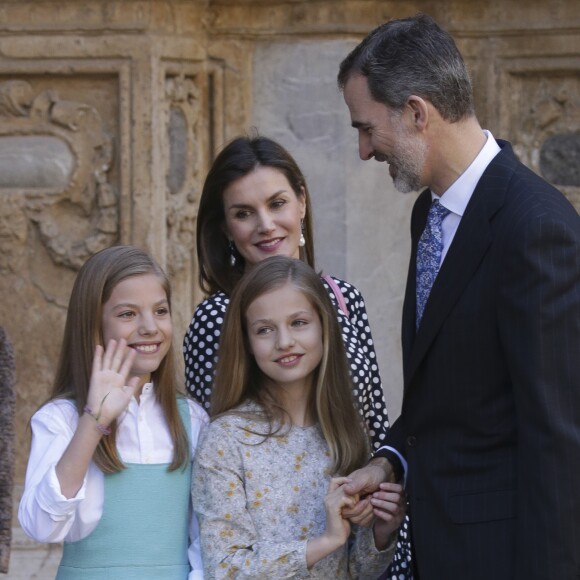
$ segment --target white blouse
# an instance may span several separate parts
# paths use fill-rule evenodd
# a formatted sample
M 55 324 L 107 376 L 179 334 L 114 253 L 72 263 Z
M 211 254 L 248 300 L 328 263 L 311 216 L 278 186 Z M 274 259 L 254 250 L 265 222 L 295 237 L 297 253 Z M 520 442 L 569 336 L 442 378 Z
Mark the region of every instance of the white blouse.
M 104 500 L 104 475 L 92 461 L 90 465 L 82 486 L 74 498 L 67 499 L 62 495 L 55 468 L 75 433 L 79 418 L 75 404 L 71 400 L 60 399 L 49 402 L 37 411 L 31 419 L 32 441 L 25 482 L 25 490 L 19 506 L 18 517 L 21 526 L 25 533 L 38 542 L 51 543 L 66 541 L 73 542 L 85 538 L 94 530 L 101 518 Z M 173 456 L 173 444 L 162 409 L 156 399 L 153 384 L 149 383 L 143 387 L 139 404 L 133 396 L 127 408 L 118 418 L 117 447 L 121 459 L 124 463 L 151 464 L 170 463 Z M 198 526 L 195 516 L 191 511 L 190 532 L 190 542 L 188 556 L 191 567 L 190 580 L 203 578 Z M 191 445 L 193 457 L 201 430 L 209 423 L 208 415 L 197 403 L 188 399 L 191 422 Z

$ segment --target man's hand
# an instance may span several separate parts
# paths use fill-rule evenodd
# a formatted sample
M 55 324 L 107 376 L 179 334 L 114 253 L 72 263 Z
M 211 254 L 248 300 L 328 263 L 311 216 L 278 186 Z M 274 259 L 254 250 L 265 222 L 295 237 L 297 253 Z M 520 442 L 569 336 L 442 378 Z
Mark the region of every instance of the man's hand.
M 353 523 L 358 525 L 367 526 L 371 524 L 374 516 L 372 507 L 368 495 L 378 490 L 381 483 L 388 482 L 394 482 L 394 472 L 390 463 L 386 458 L 379 457 L 371 460 L 368 465 L 360 469 L 356 470 L 348 476 L 349 483 L 345 484 L 345 492 L 350 495 L 354 495 L 358 494 L 361 498 L 359 502 L 352 508 L 343 508 L 342 515 Z
M 370 501 L 373 507 L 373 512 L 376 517 L 374 525 L 374 533 L 375 545 L 379 551 L 386 549 L 395 538 L 396 532 L 402 523 L 406 512 L 406 499 L 403 487 L 401 485 L 392 483 L 381 483 L 379 491 L 373 493 Z

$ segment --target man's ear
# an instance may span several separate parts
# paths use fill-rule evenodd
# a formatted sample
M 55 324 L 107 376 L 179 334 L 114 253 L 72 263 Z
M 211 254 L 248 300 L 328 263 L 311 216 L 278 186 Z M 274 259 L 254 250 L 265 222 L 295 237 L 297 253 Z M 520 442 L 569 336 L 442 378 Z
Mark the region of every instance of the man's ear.
M 411 114 L 411 119 L 413 124 L 417 130 L 422 131 L 426 128 L 429 120 L 429 108 L 427 102 L 421 97 L 414 95 L 410 95 L 407 99 L 406 106 Z

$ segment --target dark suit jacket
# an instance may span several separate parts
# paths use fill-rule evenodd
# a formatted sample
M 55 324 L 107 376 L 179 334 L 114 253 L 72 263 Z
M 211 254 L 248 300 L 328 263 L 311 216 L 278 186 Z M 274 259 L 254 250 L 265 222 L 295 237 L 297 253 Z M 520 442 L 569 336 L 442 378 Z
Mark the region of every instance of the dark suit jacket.
M 404 306 L 402 335 L 405 385 L 402 414 L 391 430 L 389 444 L 403 451 L 409 463 L 409 496 L 416 560 L 421 580 L 571 580 L 580 578 L 580 217 L 563 195 L 517 161 L 509 144 L 500 142 L 502 149 L 484 173 L 473 194 L 431 292 L 419 330 L 415 333 L 415 261 L 417 241 L 424 227 L 431 199 L 429 190 L 420 195 L 411 214 L 412 251 Z

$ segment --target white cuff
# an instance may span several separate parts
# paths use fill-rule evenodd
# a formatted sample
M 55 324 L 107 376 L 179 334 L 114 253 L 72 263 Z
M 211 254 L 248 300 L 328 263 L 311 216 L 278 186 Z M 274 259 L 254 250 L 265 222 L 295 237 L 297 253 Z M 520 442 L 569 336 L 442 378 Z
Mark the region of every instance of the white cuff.
M 40 482 L 37 488 L 38 505 L 55 521 L 61 521 L 67 519 L 78 508 L 78 504 L 85 499 L 86 481 L 86 476 L 82 485 L 75 497 L 67 499 L 62 493 L 60 484 L 55 469 L 56 465 L 52 465 L 49 469 L 43 481 Z
M 395 454 L 399 459 L 403 468 L 404 472 L 404 477 L 403 479 L 404 487 L 406 487 L 407 481 L 408 469 L 408 465 L 406 460 L 399 451 L 394 448 L 390 446 L 382 446 L 376 451 L 378 452 L 383 449 L 391 452 Z

